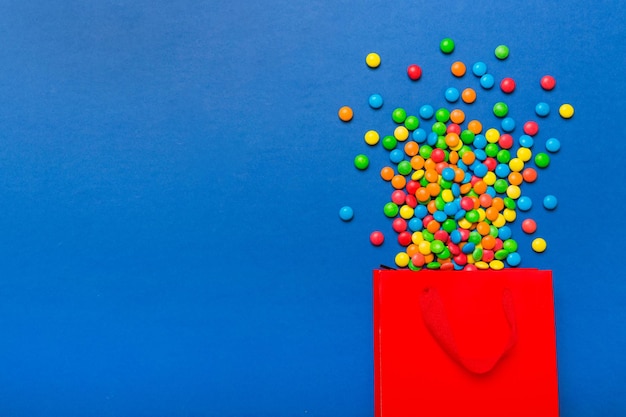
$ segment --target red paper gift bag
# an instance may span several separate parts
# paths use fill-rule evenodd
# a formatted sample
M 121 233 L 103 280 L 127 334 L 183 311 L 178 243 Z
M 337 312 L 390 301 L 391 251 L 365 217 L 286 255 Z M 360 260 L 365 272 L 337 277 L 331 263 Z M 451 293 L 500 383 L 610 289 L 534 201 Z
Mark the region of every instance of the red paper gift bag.
M 554 417 L 558 416 L 558 397 L 554 309 L 551 272 L 534 269 L 510 269 L 499 271 L 436 271 L 374 270 L 374 295 L 375 417 Z

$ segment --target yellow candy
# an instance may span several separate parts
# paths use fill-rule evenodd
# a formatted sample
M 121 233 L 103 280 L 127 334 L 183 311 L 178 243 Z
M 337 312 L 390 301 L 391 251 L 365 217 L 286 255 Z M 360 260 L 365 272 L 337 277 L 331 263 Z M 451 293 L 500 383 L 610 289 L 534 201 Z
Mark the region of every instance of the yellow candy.
M 414 209 L 408 205 L 404 205 L 400 208 L 399 212 L 400 216 L 401 217 L 406 220 L 410 220 L 413 217 L 414 213 Z
M 404 141 L 409 137 L 409 133 L 408 129 L 404 126 L 398 126 L 394 131 L 394 137 L 399 141 Z
M 500 137 L 500 134 L 498 130 L 494 128 L 490 128 L 485 132 L 485 136 L 486 140 L 490 143 L 497 143 Z
M 489 269 L 489 265 L 487 262 L 481 261 L 479 261 L 475 263 L 475 265 L 478 269 L 483 270 Z
M 371 68 L 376 68 L 380 65 L 381 61 L 381 60 L 380 56 L 376 53 L 369 53 L 366 57 L 366 64 Z
M 525 162 L 529 161 L 532 157 L 532 152 L 529 148 L 521 147 L 520 147 L 517 152 L 517 157 L 523 161 Z
M 412 180 L 417 181 L 422 180 L 420 179 L 424 176 L 425 172 L 423 169 L 420 169 L 416 171 L 411 175 Z
M 494 270 L 500 270 L 504 268 L 504 263 L 500 260 L 491 260 L 493 261 L 489 262 L 489 267 Z
M 483 177 L 483 181 L 489 186 L 494 185 L 497 179 L 497 177 L 495 173 L 491 171 L 490 171 Z
M 562 118 L 567 119 L 571 118 L 574 114 L 574 109 L 572 105 L 570 104 L 564 104 L 560 106 L 559 110 L 559 114 L 560 114 Z
M 444 202 L 448 203 L 454 201 L 455 198 L 453 192 L 449 189 L 444 189 L 441 194 L 441 196 Z
M 545 251 L 547 247 L 547 245 L 546 241 L 542 238 L 537 238 L 533 240 L 531 245 L 533 250 L 536 252 L 540 253 Z
M 418 250 L 421 254 L 426 255 L 427 255 L 431 254 L 430 243 L 429 241 L 423 241 L 418 244 Z
M 524 166 L 524 162 L 522 159 L 518 158 L 514 158 L 509 161 L 509 168 L 514 172 L 520 172 L 523 170 Z
M 417 245 L 420 245 L 418 244 L 424 241 L 424 240 L 422 232 L 418 231 L 417 231 L 412 234 L 412 242 Z
M 458 221 L 458 226 L 464 229 L 470 230 L 469 229 L 472 227 L 473 223 L 468 220 L 464 218 L 463 218 Z
M 507 196 L 513 199 L 517 199 L 519 198 L 521 194 L 521 190 L 519 186 L 515 185 L 509 185 L 507 188 L 506 192 Z
M 508 208 L 503 210 L 503 215 L 506 221 L 510 223 L 514 221 L 516 218 L 517 213 L 516 212 L 515 210 L 509 209 Z
M 406 252 L 398 252 L 395 258 L 395 262 L 397 266 L 402 268 L 408 266 L 410 258 Z
M 503 214 L 501 213 L 499 213 L 497 218 L 492 223 L 492 225 L 498 228 L 502 227 L 502 226 L 506 225 L 506 220 Z
M 379 133 L 373 130 L 369 130 L 371 131 L 366 132 L 364 136 L 364 138 L 365 142 L 369 145 L 376 145 L 379 141 L 380 138 Z

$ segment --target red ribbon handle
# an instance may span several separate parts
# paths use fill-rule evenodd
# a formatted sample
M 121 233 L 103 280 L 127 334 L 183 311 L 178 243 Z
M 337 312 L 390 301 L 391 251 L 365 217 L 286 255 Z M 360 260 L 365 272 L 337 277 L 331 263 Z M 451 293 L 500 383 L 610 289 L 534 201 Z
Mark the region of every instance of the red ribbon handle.
M 466 358 L 460 353 L 454 338 L 449 322 L 445 313 L 445 309 L 439 292 L 434 288 L 427 288 L 422 293 L 420 299 L 420 304 L 423 321 L 429 331 L 440 346 L 449 356 L 465 369 L 475 374 L 484 374 L 492 370 L 495 366 L 517 342 L 517 330 L 515 318 L 515 314 L 511 292 L 507 289 L 504 290 L 502 300 L 503 308 L 505 316 L 510 328 L 510 334 L 507 342 L 500 351 L 492 356 L 478 359 L 474 358 Z

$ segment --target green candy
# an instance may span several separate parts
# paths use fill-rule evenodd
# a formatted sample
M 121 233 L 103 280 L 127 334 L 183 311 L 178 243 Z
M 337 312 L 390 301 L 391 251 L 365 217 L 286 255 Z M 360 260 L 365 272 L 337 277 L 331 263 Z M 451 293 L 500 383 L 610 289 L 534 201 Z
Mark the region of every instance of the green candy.
M 388 135 L 383 138 L 382 142 L 382 146 L 387 150 L 394 150 L 397 144 L 397 140 L 394 136 Z
M 495 55 L 498 59 L 503 60 L 507 58 L 509 54 L 509 50 L 508 46 L 504 45 L 500 45 L 495 48 Z
M 394 217 L 398 214 L 399 210 L 398 205 L 392 202 L 388 202 L 384 207 L 383 209 L 384 213 L 387 217 L 393 218 Z
M 503 102 L 497 102 L 493 107 L 493 112 L 495 116 L 501 118 L 505 117 L 508 113 L 508 106 Z
M 398 173 L 405 176 L 410 174 L 412 170 L 412 168 L 410 162 L 406 160 L 400 161 L 397 167 Z
M 396 108 L 392 113 L 392 118 L 394 122 L 399 123 L 403 123 L 407 117 L 406 111 L 402 108 Z
M 404 122 L 405 126 L 408 130 L 412 131 L 418 128 L 420 123 L 418 118 L 412 115 L 407 117 L 406 118 Z
M 455 45 L 454 41 L 450 38 L 444 38 L 440 43 L 440 48 L 443 53 L 448 54 L 452 53 L 455 47 Z
M 361 170 L 364 170 L 368 168 L 369 164 L 369 159 L 366 155 L 360 154 L 355 157 L 354 162 L 355 167 Z
M 445 123 L 449 120 L 450 116 L 450 111 L 445 108 L 441 108 L 436 111 L 435 116 L 435 117 L 438 122 Z
M 534 161 L 537 167 L 542 168 L 546 168 L 550 163 L 550 157 L 545 153 L 539 153 L 535 155 Z

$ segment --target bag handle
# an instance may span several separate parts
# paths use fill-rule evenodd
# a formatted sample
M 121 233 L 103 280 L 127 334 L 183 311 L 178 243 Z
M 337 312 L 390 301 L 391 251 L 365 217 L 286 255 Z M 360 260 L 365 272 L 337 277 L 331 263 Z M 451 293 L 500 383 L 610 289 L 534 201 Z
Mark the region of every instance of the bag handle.
M 429 331 L 444 351 L 454 360 L 464 368 L 469 371 L 476 374 L 484 374 L 492 370 L 499 361 L 515 344 L 517 340 L 517 331 L 512 296 L 510 290 L 505 289 L 503 293 L 502 300 L 503 308 L 505 316 L 510 328 L 510 336 L 505 346 L 494 356 L 479 359 L 473 358 L 466 358 L 460 353 L 455 341 L 449 322 L 445 313 L 443 302 L 439 293 L 436 288 L 426 288 L 422 293 L 420 297 L 420 303 L 423 321 Z

